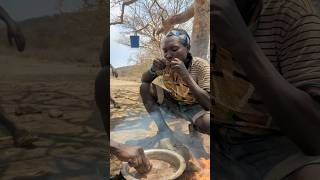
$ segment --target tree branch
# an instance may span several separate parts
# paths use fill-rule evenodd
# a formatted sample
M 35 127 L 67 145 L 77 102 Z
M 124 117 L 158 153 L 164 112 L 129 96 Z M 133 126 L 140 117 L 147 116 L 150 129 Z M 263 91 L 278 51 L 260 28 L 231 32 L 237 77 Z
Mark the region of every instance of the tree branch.
M 168 11 L 161 6 L 158 2 L 159 1 L 155 0 L 154 1 L 157 5 L 162 11 L 161 14 L 164 12 L 166 12 L 166 13 L 168 17 Z
M 174 15 L 170 17 L 164 21 L 162 22 L 162 26 L 160 28 L 157 32 L 158 36 L 161 33 L 167 33 L 174 25 L 183 23 L 187 21 L 193 17 L 194 15 L 194 4 L 193 4 L 189 6 L 187 10 L 179 14 Z
M 119 24 L 123 24 L 123 19 L 124 15 L 125 7 L 126 6 L 130 5 L 136 2 L 138 0 L 123 0 L 123 2 L 121 10 L 120 20 L 115 22 L 111 22 L 110 25 L 110 26 L 113 25 Z

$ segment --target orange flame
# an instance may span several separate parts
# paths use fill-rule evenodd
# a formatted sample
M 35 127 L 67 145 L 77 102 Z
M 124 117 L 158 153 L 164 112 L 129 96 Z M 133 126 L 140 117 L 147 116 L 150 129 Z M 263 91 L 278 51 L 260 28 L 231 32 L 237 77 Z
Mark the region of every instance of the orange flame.
M 197 160 L 199 163 L 201 167 L 201 170 L 198 172 L 194 173 L 192 177 L 191 176 L 190 180 L 210 180 L 210 159 L 200 158 L 201 159 Z

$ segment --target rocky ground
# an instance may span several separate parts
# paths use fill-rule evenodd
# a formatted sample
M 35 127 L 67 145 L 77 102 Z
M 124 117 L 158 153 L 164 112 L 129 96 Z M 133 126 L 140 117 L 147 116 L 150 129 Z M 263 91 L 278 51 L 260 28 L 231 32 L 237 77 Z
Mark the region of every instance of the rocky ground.
M 41 61 L 30 58 L 21 58 L 14 56 L 0 56 L 0 92 L 1 104 L 7 116 L 20 126 L 39 136 L 39 140 L 35 142 L 35 147 L 31 149 L 18 148 L 13 146 L 12 138 L 0 123 L 0 176 L 2 180 L 11 179 L 75 179 L 79 180 L 84 179 L 101 179 L 106 170 L 105 166 L 106 148 L 105 149 L 106 136 L 103 130 L 101 121 L 96 108 L 94 100 L 94 79 L 99 69 L 79 64 L 53 63 Z

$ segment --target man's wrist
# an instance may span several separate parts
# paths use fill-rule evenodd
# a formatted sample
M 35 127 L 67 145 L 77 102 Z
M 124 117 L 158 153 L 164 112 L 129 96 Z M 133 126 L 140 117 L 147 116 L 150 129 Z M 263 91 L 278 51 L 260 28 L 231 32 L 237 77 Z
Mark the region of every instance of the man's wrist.
M 189 86 L 192 84 L 192 78 L 190 74 L 188 73 L 186 73 L 182 78 L 185 83 Z
M 149 72 L 154 78 L 156 75 L 156 69 L 154 65 L 152 65 L 149 70 Z

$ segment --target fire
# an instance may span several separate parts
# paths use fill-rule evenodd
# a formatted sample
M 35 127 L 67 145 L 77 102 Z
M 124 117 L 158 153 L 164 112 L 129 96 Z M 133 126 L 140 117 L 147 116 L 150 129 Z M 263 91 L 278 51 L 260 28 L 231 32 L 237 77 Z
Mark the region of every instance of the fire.
M 194 176 L 191 176 L 190 180 L 210 180 L 210 159 L 201 158 L 196 161 L 199 163 L 199 164 L 201 168 L 202 169 L 198 172 L 196 172 L 192 175 Z M 192 161 L 191 159 L 190 161 Z

